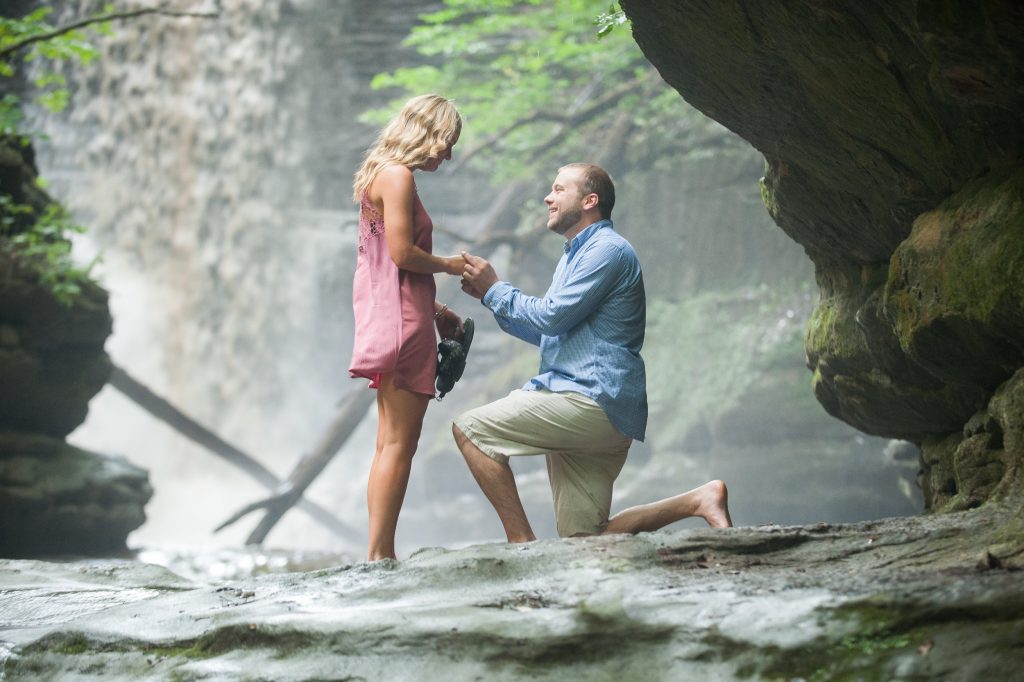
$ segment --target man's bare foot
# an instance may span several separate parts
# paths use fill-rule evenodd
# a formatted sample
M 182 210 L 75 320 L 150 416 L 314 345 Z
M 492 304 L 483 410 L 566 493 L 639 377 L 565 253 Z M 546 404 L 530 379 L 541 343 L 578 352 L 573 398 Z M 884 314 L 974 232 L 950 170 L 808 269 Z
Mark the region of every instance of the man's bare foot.
M 725 528 L 732 527 L 732 523 L 728 508 L 728 491 L 724 482 L 720 480 L 713 480 L 696 489 L 700 499 L 699 505 L 696 515 L 704 518 L 712 528 Z

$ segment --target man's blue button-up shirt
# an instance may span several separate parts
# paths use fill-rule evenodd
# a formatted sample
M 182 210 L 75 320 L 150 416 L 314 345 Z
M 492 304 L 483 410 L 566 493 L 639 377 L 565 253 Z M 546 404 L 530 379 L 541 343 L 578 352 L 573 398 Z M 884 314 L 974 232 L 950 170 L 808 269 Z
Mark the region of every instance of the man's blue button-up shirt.
M 542 388 L 555 392 L 575 392 L 588 396 L 601 406 L 615 428 L 625 435 L 640 441 L 644 438 L 648 413 L 644 362 L 640 355 L 645 333 L 645 293 L 640 265 L 632 246 L 614 230 L 611 220 L 602 220 L 587 227 L 565 245 L 565 251 L 556 268 L 550 288 L 543 298 L 527 296 L 508 282 L 496 282 L 482 299 L 504 331 L 540 347 L 541 354 L 540 373 L 523 387 L 528 390 Z

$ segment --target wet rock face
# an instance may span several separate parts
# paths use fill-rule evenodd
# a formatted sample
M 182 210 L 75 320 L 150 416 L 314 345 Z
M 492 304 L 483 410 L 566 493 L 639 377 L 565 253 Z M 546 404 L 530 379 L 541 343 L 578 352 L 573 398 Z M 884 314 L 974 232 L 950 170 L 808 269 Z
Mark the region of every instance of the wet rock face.
M 781 227 L 807 248 L 812 259 L 861 263 L 885 262 L 908 233 L 913 218 L 988 169 L 1014 165 L 1024 136 L 1020 123 L 1024 12 L 1017 3 L 994 1 L 966 5 L 935 0 L 913 2 L 751 3 L 699 0 L 655 5 L 633 1 L 622 4 L 632 21 L 637 42 L 666 79 L 692 104 L 750 141 L 768 158 L 767 205 Z
M 35 556 L 54 553 L 91 554 L 124 551 L 126 535 L 144 522 L 144 505 L 152 494 L 145 472 L 121 460 L 67 446 L 62 439 L 86 419 L 89 401 L 106 383 L 112 365 L 103 347 L 112 325 L 104 289 L 87 282 L 70 307 L 57 301 L 47 285 L 40 283 L 40 273 L 12 249 L 5 234 L 0 245 L 0 375 L 4 384 L 0 396 L 0 507 L 3 511 L 0 529 L 0 556 Z M 15 205 L 32 207 L 38 215 L 52 200 L 34 184 L 35 173 L 30 149 L 0 141 L 0 179 L 4 180 L 3 191 Z M 24 219 L 31 214 L 15 210 L 0 217 L 12 217 L 12 232 L 24 231 L 32 225 Z
M 868 433 L 924 443 L 925 462 L 953 461 L 938 444 L 951 436 L 958 452 L 968 440 L 984 476 L 961 481 L 975 490 L 929 486 L 933 506 L 942 507 L 951 495 L 979 500 L 1001 488 L 990 480 L 1013 467 L 989 467 L 997 447 L 980 453 L 977 439 L 964 428 L 973 415 L 985 409 L 997 390 L 1024 362 L 1024 174 L 1019 170 L 1024 142 L 1024 7 L 1016 3 L 860 2 L 780 4 L 694 1 L 659 5 L 623 1 L 642 51 L 688 102 L 749 140 L 768 160 L 761 196 L 776 224 L 801 244 L 815 264 L 821 299 L 808 327 L 806 350 L 816 396 L 829 413 Z
M 42 433 L 62 438 L 84 421 L 90 400 L 106 382 L 110 369 L 110 361 L 103 347 L 112 327 L 106 292 L 97 285 L 87 284 L 70 308 L 58 302 L 47 287 L 39 283 L 39 274 L 4 245 L 0 250 L 0 270 L 5 274 L 0 283 L 0 374 L 4 379 L 4 389 L 0 396 L 0 429 Z M 4 189 L 15 188 L 10 195 L 14 204 L 34 207 L 38 216 L 52 200 L 34 185 L 35 171 L 31 159 L 31 150 L 11 143 L 0 144 L 0 176 L 5 180 Z M 15 224 L 15 231 L 27 229 L 28 224 Z M 21 211 L 11 211 L 18 220 L 25 216 Z
M 115 561 L 96 564 L 0 561 L 0 671 L 15 679 L 191 679 L 250 680 L 257 670 L 262 679 L 515 680 L 612 679 L 635 680 L 805 680 L 1017 679 L 1022 661 L 1024 585 L 1016 568 L 1021 544 L 999 551 L 992 543 L 999 520 L 992 505 L 972 512 L 887 520 L 850 526 L 766 527 L 549 540 L 520 545 L 488 544 L 454 550 L 424 549 L 405 561 L 347 564 L 309 572 L 265 575 L 227 582 L 191 581 L 152 565 Z
M 0 537 L 0 555 L 10 557 L 30 557 L 56 554 L 77 555 L 99 555 L 124 552 L 126 536 L 145 522 L 144 506 L 152 494 L 146 472 L 123 459 L 85 451 L 50 437 L 32 434 L 0 433 L 0 507 L 4 509 L 3 527 Z
M 900 346 L 908 357 L 944 383 L 992 390 L 1024 364 L 1024 294 L 1020 272 L 1024 265 L 1024 168 L 1008 172 L 994 172 L 965 186 L 956 195 L 915 219 L 910 236 L 894 251 L 882 303 L 885 316 L 892 321 Z
M 103 345 L 111 330 L 106 293 L 96 285 L 88 286 L 72 307 L 65 307 L 54 299 L 50 292 L 38 284 L 38 274 L 14 263 L 6 252 L 0 252 L 0 267 L 10 275 L 0 287 L 0 371 L 6 385 L 0 397 L 0 428 L 41 433 L 62 438 L 85 420 L 90 400 L 106 382 L 111 366 Z
M 977 507 L 990 497 L 1013 494 L 1015 482 L 1021 479 L 1024 448 L 1024 370 L 1018 370 L 1014 377 L 999 388 L 986 408 L 974 415 L 964 427 L 962 431 L 943 438 L 934 438 L 925 442 L 921 483 L 925 496 L 936 510 L 951 511 Z

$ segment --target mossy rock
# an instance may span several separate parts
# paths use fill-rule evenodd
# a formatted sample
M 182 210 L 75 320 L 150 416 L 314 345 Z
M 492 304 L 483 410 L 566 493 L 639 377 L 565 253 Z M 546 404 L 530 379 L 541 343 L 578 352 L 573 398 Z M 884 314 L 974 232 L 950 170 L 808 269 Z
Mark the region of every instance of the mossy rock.
M 38 172 L 36 168 L 33 148 L 13 136 L 0 136 L 0 194 L 7 196 L 14 205 L 31 207 L 38 215 L 53 201 L 36 183 Z M 4 217 L 5 227 L 12 234 L 20 233 L 31 226 L 35 218 L 31 213 L 6 212 L 0 206 L 0 217 Z
M 994 389 L 1024 363 L 1024 168 L 993 173 L 966 185 L 962 190 L 915 221 L 911 235 L 893 254 L 884 301 L 885 309 L 908 356 L 944 382 Z
M 941 438 L 927 439 L 922 446 L 922 472 L 920 480 L 927 508 L 937 511 L 956 511 L 973 508 L 993 499 L 1002 500 L 1019 498 L 1022 492 L 1022 465 L 1024 461 L 1024 368 L 998 388 L 988 406 L 970 419 L 962 432 L 953 433 Z
M 0 308 L 0 372 L 5 384 L 0 396 L 0 429 L 42 433 L 60 438 L 68 434 L 85 420 L 90 399 L 106 384 L 112 366 L 103 346 L 112 329 L 107 292 L 91 280 L 81 281 L 79 294 L 69 303 L 58 300 L 51 285 L 41 282 L 40 272 L 11 245 L 10 236 L 26 229 L 54 202 L 36 183 L 37 174 L 32 148 L 7 135 L 0 140 L 0 194 L 15 205 L 32 210 L 7 212 L 0 203 L 0 216 L 7 227 L 0 240 Z
M 107 383 L 112 364 L 103 347 L 112 329 L 112 320 L 108 308 L 106 291 L 93 283 L 86 283 L 70 307 L 60 303 L 49 289 L 39 283 L 37 274 L 23 267 L 5 251 L 0 250 L 0 266 L 7 274 L 0 286 L 0 375 L 4 377 L 5 386 L 0 395 L 0 429 L 44 433 L 61 439 L 85 420 L 90 399 Z
M 684 4 L 621 1 L 643 54 L 690 104 L 751 142 L 768 160 L 760 195 L 779 228 L 802 245 L 815 265 L 822 300 L 809 325 L 806 346 L 817 398 L 830 413 L 867 433 L 940 444 L 986 406 L 996 388 L 1024 364 L 1024 88 L 1024 10 L 1019 3 L 882 2 L 810 3 L 749 3 L 697 0 Z M 998 498 L 1016 469 L 1012 462 L 976 461 L 983 451 L 996 456 L 988 443 L 977 439 L 943 460 L 935 484 L 943 486 L 957 466 L 971 493 L 949 493 L 968 507 L 979 497 Z
M 966 419 L 985 404 L 990 393 L 982 387 L 947 383 L 933 375 L 910 358 L 902 347 L 883 306 L 887 268 L 879 266 L 834 266 L 820 268 L 817 277 L 822 296 L 809 321 L 805 338 L 805 347 L 808 365 L 814 373 L 812 385 L 815 396 L 828 413 L 869 434 L 918 442 L 935 434 L 945 434 L 960 428 Z
M 0 506 L 3 510 L 3 523 L 0 529 L 0 557 L 19 557 L 58 555 L 107 555 L 126 551 L 126 536 L 145 522 L 144 506 L 152 495 L 147 473 L 124 459 L 86 451 L 44 435 L 0 431 Z

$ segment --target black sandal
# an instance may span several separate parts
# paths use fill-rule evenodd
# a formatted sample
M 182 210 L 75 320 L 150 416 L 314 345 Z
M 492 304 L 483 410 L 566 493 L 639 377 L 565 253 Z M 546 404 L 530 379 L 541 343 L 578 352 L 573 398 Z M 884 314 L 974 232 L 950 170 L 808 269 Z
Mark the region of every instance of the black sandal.
M 445 339 L 438 343 L 438 358 L 436 374 L 436 387 L 439 393 L 436 400 L 440 401 L 446 394 L 452 390 L 455 384 L 462 377 L 466 364 L 466 359 L 474 336 L 474 321 L 470 318 L 466 318 L 463 322 L 463 334 L 461 340 Z

